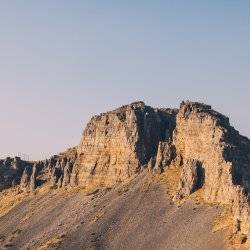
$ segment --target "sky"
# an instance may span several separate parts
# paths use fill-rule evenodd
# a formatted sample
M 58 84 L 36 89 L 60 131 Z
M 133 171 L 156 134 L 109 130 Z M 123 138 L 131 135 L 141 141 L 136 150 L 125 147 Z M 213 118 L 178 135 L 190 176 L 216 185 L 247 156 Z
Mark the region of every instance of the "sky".
M 232 125 L 244 135 L 250 137 L 250 1 L 243 0 L 180 1 L 160 0 L 153 1 L 141 0 L 108 0 L 102 1 L 92 0 L 88 1 L 80 0 L 69 1 L 61 0 L 26 1 L 16 0 L 2 0 L 0 4 L 0 152 L 0 158 L 24 153 L 31 160 L 43 159 L 78 144 L 83 130 L 91 116 L 140 99 L 152 107 L 178 107 L 182 100 L 200 101 L 212 105 L 213 108 L 229 117 Z

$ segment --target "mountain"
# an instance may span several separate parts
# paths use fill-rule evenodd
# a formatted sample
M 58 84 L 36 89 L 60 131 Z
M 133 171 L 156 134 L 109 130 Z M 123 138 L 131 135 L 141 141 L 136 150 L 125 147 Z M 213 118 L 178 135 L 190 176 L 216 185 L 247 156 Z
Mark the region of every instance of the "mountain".
M 159 109 L 148 106 L 141 102 L 135 102 L 112 111 L 93 117 L 85 128 L 78 146 L 41 162 L 29 162 L 16 158 L 7 158 L 0 161 L 0 195 L 1 199 L 0 210 L 0 244 L 7 249 L 213 249 L 250 249 L 250 213 L 249 209 L 250 177 L 250 140 L 242 135 L 230 125 L 228 118 L 212 109 L 210 105 L 187 101 L 181 103 L 178 109 Z

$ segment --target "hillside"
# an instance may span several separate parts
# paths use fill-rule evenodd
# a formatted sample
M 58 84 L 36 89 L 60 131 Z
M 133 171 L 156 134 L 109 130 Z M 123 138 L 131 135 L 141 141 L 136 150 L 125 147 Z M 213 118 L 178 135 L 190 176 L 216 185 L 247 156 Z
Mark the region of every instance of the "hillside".
M 248 194 L 250 190 L 250 141 L 231 126 L 228 118 L 213 110 L 209 105 L 188 101 L 181 103 L 179 109 L 158 109 L 150 107 L 141 102 L 136 102 L 119 108 L 113 111 L 94 116 L 87 125 L 78 146 L 41 162 L 27 162 L 17 158 L 13 159 L 9 158 L 0 161 L 0 194 L 2 202 L 0 206 L 0 240 L 2 248 L 17 249 L 186 249 L 249 249 L 250 223 Z

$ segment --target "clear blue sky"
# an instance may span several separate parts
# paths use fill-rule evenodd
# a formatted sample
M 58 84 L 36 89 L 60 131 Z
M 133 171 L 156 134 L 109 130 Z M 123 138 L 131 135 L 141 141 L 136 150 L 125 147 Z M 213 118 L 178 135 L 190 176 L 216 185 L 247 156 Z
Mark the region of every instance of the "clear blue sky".
M 0 4 L 0 120 L 0 158 L 21 152 L 29 155 L 31 159 L 40 159 L 61 151 L 68 147 L 78 144 L 84 126 L 92 115 L 112 109 L 117 106 L 141 99 L 151 106 L 177 107 L 182 99 L 189 99 L 210 104 L 219 111 L 229 116 L 233 125 L 244 135 L 250 136 L 250 1 L 243 0 L 207 1 L 146 1 L 90 0 L 72 1 L 54 0 L 32 1 L 2 0 Z

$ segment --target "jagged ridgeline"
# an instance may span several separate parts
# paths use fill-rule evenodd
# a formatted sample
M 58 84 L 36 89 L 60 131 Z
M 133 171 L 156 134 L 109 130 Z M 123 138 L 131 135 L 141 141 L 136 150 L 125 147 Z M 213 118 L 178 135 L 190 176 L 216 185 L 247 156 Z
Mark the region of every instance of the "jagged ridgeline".
M 44 185 L 48 185 L 52 187 L 60 187 L 68 185 L 70 181 L 70 176 L 76 157 L 76 148 L 71 148 L 66 151 L 57 155 L 55 155 L 48 159 L 41 161 L 35 162 L 27 161 L 23 160 L 18 157 L 12 158 L 8 157 L 4 160 L 0 160 L 0 191 L 12 187 L 19 186 L 21 190 L 26 191 L 34 191 L 38 187 Z
M 206 202 L 230 205 L 234 216 L 235 226 L 235 232 L 239 231 L 244 234 L 250 235 L 250 228 L 249 203 L 248 199 L 250 191 L 250 143 L 249 139 L 239 134 L 230 124 L 228 118 L 215 111 L 208 105 L 189 101 L 181 103 L 180 109 L 157 109 L 147 106 L 142 102 L 137 102 L 124 106 L 113 111 L 94 116 L 87 125 L 84 131 L 79 146 L 40 162 L 29 162 L 23 161 L 18 158 L 13 159 L 9 158 L 0 161 L 0 190 L 14 186 L 18 186 L 23 190 L 35 190 L 38 186 L 48 185 L 58 189 L 64 186 L 85 186 L 89 184 L 108 186 L 128 180 L 143 171 L 148 171 L 159 174 L 167 170 L 172 165 L 177 166 L 180 171 L 179 186 L 174 198 L 178 200 L 183 200 L 197 190 L 202 190 L 201 195 Z

